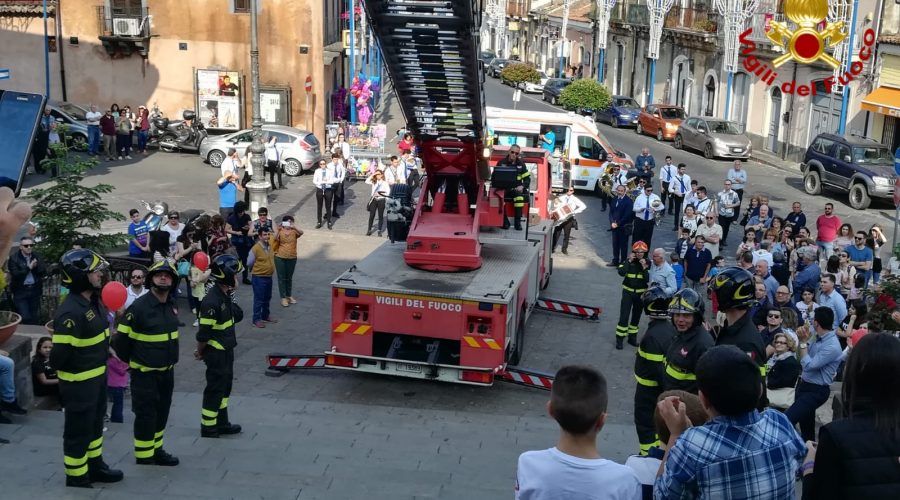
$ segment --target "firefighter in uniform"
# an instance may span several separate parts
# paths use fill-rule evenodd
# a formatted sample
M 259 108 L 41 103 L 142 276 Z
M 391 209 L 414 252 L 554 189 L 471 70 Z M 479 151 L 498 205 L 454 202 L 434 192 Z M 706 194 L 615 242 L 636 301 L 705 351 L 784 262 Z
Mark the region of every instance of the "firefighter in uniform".
M 102 257 L 88 249 L 69 250 L 61 259 L 62 282 L 70 292 L 57 309 L 53 322 L 53 346 L 49 362 L 57 370 L 61 399 L 64 405 L 64 463 L 67 486 L 90 488 L 92 482 L 113 483 L 123 479 L 123 472 L 109 468 L 102 458 L 103 426 L 107 400 L 106 370 L 109 351 L 109 325 L 106 308 L 101 304 L 99 294 L 107 264 Z
M 513 202 L 515 222 L 513 227 L 517 230 L 522 230 L 521 221 L 526 198 L 528 195 L 528 190 L 531 181 L 529 172 L 525 164 L 519 156 L 521 152 L 521 148 L 514 144 L 506 157 L 498 162 L 498 166 L 514 166 L 516 169 L 516 185 L 510 189 L 505 190 L 505 200 Z M 504 211 L 504 229 L 509 228 L 509 222 Z
M 694 394 L 698 394 L 698 389 L 695 371 L 696 364 L 702 355 L 710 348 L 714 346 L 714 340 L 709 332 L 703 326 L 705 306 L 703 300 L 697 292 L 691 289 L 683 289 L 675 293 L 670 303 L 668 311 L 675 327 L 676 333 L 666 353 L 663 381 L 663 390 L 683 390 Z
M 201 437 L 215 438 L 227 434 L 235 434 L 241 432 L 241 425 L 231 424 L 228 415 L 228 401 L 232 387 L 234 354 L 233 350 L 236 345 L 235 324 L 243 320 L 243 312 L 233 300 L 232 293 L 236 286 L 235 276 L 243 272 L 243 265 L 236 257 L 226 254 L 221 254 L 213 259 L 210 268 L 213 285 L 201 303 L 195 358 L 206 363 L 206 386 L 204 390 L 202 403 Z
M 646 331 L 639 343 L 634 366 L 634 374 L 637 383 L 634 398 L 634 421 L 639 440 L 641 455 L 647 455 L 650 449 L 660 445 L 655 429 L 654 413 L 659 395 L 663 392 L 662 385 L 665 355 L 676 332 L 668 316 L 669 297 L 661 287 L 655 285 L 641 296 L 644 312 L 650 320 Z
M 628 261 L 621 263 L 618 267 L 618 274 L 624 278 L 622 284 L 623 289 L 621 299 L 619 320 L 615 330 L 616 340 L 616 349 L 621 350 L 626 336 L 630 345 L 637 346 L 637 333 L 642 309 L 641 296 L 648 288 L 649 278 L 649 262 L 645 257 L 648 250 L 647 244 L 642 241 L 636 241 L 632 247 L 632 253 Z
M 174 299 L 170 292 L 178 287 L 179 280 L 177 271 L 173 265 L 165 260 L 153 264 L 146 273 L 145 285 L 150 291 L 134 301 L 117 327 L 118 333 L 113 339 L 113 346 L 120 358 L 129 363 L 131 375 L 132 406 L 135 415 L 134 428 L 134 454 L 138 464 L 177 466 L 180 460 L 163 450 L 163 437 L 171 405 L 174 382 L 174 365 L 178 362 L 179 350 L 178 318 L 174 309 Z
M 748 311 L 755 303 L 755 286 L 753 276 L 749 271 L 736 267 L 730 267 L 719 273 L 713 280 L 710 286 L 710 292 L 716 295 L 719 309 L 725 314 L 726 320 L 725 325 L 720 329 L 716 338 L 716 345 L 734 345 L 746 353 L 759 367 L 763 380 L 763 388 L 760 400 L 760 408 L 765 408 L 768 404 L 765 389 L 766 363 L 767 359 L 765 347 L 762 337 L 752 321 Z

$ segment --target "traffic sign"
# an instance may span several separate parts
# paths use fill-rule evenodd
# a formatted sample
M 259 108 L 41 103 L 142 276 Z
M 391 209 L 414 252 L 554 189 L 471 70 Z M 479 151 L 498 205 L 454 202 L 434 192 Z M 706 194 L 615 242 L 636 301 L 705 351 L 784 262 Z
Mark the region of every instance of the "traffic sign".
M 516 89 L 514 92 L 513 97 L 513 101 L 515 102 L 519 102 L 521 98 L 521 95 L 522 93 L 520 89 Z
M 6 68 L 0 68 L 0 80 L 5 80 L 10 78 L 10 69 Z
M 305 82 L 304 86 L 307 93 L 311 93 L 312 87 L 312 81 L 311 76 L 307 76 Z

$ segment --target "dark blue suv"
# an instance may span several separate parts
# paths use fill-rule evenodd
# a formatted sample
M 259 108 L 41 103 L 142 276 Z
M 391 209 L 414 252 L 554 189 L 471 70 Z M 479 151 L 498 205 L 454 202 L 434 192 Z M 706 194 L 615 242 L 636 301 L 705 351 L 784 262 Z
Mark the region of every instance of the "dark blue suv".
M 818 135 L 811 143 L 800 166 L 804 176 L 803 187 L 807 194 L 819 195 L 825 187 L 839 190 L 848 194 L 849 205 L 854 209 L 863 210 L 869 207 L 872 198 L 892 198 L 897 177 L 894 168 L 894 156 L 887 146 L 869 138 L 854 136 L 848 137 L 827 133 Z
M 595 122 L 601 122 L 608 123 L 613 127 L 633 127 L 637 125 L 638 120 L 641 110 L 641 106 L 631 97 L 617 95 L 612 97 L 611 106 L 604 110 L 599 110 L 595 112 Z

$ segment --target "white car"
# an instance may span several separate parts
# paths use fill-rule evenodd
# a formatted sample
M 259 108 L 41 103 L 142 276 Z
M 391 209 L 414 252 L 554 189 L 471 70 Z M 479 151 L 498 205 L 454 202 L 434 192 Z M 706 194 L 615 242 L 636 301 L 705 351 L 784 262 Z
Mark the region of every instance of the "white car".
M 537 70 L 540 75 L 540 83 L 534 83 L 526 82 L 522 84 L 522 89 L 527 93 L 542 93 L 545 85 L 549 78 L 543 71 Z
M 262 129 L 264 142 L 272 135 L 278 137 L 277 146 L 281 152 L 282 163 L 284 173 L 290 176 L 302 175 L 302 172 L 314 169 L 321 157 L 319 142 L 311 132 L 291 127 L 279 125 L 263 125 Z M 210 136 L 202 141 L 199 150 L 199 154 L 202 159 L 209 162 L 212 167 L 219 168 L 226 157 L 227 150 L 234 147 L 240 156 L 244 157 L 252 141 L 252 129 L 245 129 L 228 135 L 218 136 Z

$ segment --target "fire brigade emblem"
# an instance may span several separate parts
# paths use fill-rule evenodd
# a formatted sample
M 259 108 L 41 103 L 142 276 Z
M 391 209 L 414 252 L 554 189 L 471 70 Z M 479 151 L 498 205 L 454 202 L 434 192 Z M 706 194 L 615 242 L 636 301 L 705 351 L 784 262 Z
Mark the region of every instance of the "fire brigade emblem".
M 689 353 L 689 352 L 686 348 L 682 347 L 680 350 L 680 355 L 684 357 L 686 357 Z
M 816 26 L 827 18 L 828 6 L 827 0 L 784 0 L 784 10 L 786 17 L 798 25 L 797 30 L 791 30 L 786 23 L 773 21 L 769 23 L 768 38 L 774 43 L 787 51 L 772 62 L 776 68 L 791 60 L 808 65 L 820 59 L 836 69 L 841 64 L 838 60 L 825 52 L 826 45 L 832 48 L 846 38 L 843 21 L 832 23 L 826 23 L 824 30 L 820 32 L 816 30 Z

